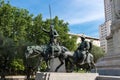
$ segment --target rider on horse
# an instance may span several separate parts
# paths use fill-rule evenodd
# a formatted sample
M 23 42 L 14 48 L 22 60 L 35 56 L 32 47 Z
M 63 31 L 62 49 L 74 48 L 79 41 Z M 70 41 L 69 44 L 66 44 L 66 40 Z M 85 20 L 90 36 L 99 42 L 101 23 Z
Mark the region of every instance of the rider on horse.
M 81 64 L 85 64 L 84 63 L 87 58 L 89 51 L 88 53 L 89 47 L 90 47 L 88 42 L 86 41 L 85 40 L 85 36 L 81 36 L 81 41 L 82 41 L 77 49 L 79 51 L 75 54 L 77 54 L 76 58 L 80 58 L 81 53 L 83 55 L 83 59 Z
M 44 28 L 42 28 L 43 31 L 49 34 L 49 37 L 50 37 L 50 42 L 49 42 L 49 50 L 48 51 L 50 51 L 50 56 L 51 58 L 54 58 L 54 52 L 53 51 L 60 51 L 59 44 L 57 43 L 57 37 L 60 35 L 57 33 L 57 31 L 54 29 L 54 25 L 53 24 L 52 25 L 50 25 L 50 31 L 45 30 Z M 54 50 L 55 49 L 55 50 Z M 53 51 L 52 50 L 53 50 Z

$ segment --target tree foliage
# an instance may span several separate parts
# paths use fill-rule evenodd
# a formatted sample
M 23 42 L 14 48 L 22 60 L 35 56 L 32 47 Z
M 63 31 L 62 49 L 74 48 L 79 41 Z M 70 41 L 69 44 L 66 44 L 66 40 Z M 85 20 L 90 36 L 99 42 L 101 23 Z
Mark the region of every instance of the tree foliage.
M 25 9 L 21 9 L 11 6 L 9 3 L 5 4 L 3 0 L 0 5 L 1 5 L 0 10 L 0 23 L 1 21 L 0 26 L 0 30 L 2 35 L 6 37 L 11 38 L 15 41 L 24 40 L 26 39 L 26 33 L 28 33 L 24 30 L 28 29 L 26 28 L 32 25 L 32 15 L 28 13 L 30 12 Z
M 100 47 L 93 45 L 93 47 L 91 53 L 92 53 L 94 57 L 94 61 L 96 62 L 97 60 L 105 55 L 105 53 Z
M 25 68 L 23 64 L 23 60 L 21 59 L 15 59 L 10 63 L 12 64 L 10 64 L 13 69 L 11 69 L 16 71 L 19 70 L 24 71 Z
M 0 40 L 1 38 L 0 42 L 1 40 L 0 44 L 1 42 L 0 47 L 0 71 L 5 73 L 8 74 L 10 73 L 6 72 L 9 70 L 11 73 L 11 62 L 14 60 L 15 56 L 15 48 L 16 48 L 14 44 L 14 41 L 12 39 L 3 37 L 1 35 Z

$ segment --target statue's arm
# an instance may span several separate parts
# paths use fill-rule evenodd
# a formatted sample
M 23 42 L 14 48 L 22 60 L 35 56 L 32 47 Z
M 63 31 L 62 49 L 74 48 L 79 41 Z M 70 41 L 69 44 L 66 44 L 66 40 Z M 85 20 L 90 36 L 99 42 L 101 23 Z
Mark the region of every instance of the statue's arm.
M 42 27 L 41 26 L 42 31 L 43 31 L 49 34 L 51 32 L 49 31 L 48 31 Z
M 55 35 L 54 34 L 55 37 L 59 36 L 58 32 L 55 30 L 54 29 Z

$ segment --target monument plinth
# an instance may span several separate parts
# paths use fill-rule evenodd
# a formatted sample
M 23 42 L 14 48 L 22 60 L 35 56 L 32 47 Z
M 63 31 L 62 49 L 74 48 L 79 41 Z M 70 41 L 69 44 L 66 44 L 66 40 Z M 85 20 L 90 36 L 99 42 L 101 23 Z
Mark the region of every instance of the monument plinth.
M 107 43 L 107 55 L 106 53 L 105 57 L 101 58 L 96 64 L 97 68 L 98 68 L 98 72 L 103 75 L 109 75 L 116 76 L 120 76 L 120 0 L 110 0 L 111 12 L 112 10 L 111 14 L 112 18 L 111 19 L 112 23 L 110 27 L 111 28 L 111 32 L 109 36 L 106 37 Z
M 62 73 L 58 72 L 60 73 L 50 72 L 38 72 L 36 75 L 36 76 L 35 80 L 97 80 L 95 79 L 99 76 L 98 73 Z
M 116 20 L 112 22 L 111 29 L 111 33 L 107 38 L 106 36 L 107 41 L 107 45 L 108 51 L 107 55 L 104 55 L 106 56 L 102 58 L 96 63 L 97 69 L 98 67 L 98 72 L 103 75 L 113 75 L 120 76 L 120 19 L 118 20 Z
M 51 59 L 50 62 L 50 72 L 55 72 L 55 68 L 56 69 L 59 64 L 60 66 L 60 60 L 59 62 L 58 58 L 53 58 L 55 59 Z M 66 72 L 65 68 L 65 64 L 63 64 L 58 70 L 57 72 Z M 65 63 L 65 62 L 64 61 L 64 63 Z

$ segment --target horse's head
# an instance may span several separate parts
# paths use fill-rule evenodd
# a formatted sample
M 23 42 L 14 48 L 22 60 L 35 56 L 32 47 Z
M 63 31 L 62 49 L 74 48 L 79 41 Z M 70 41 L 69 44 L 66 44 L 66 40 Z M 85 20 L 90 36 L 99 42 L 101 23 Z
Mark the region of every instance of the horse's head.
M 38 56 L 40 54 L 38 46 L 27 46 L 27 48 L 25 52 L 26 59 L 27 58 L 32 58 Z

